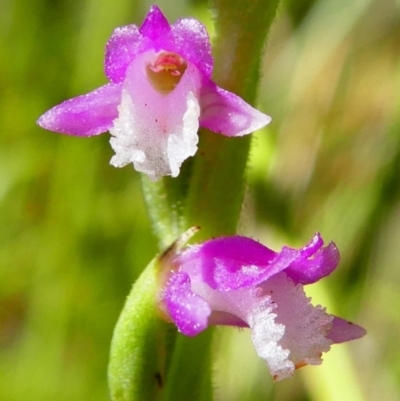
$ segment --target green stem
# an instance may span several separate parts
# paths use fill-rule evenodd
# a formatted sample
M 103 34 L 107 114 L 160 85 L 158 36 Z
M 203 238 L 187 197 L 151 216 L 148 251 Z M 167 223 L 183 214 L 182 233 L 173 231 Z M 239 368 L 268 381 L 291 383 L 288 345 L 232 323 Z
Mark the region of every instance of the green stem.
M 111 347 L 108 375 L 111 397 L 112 401 L 152 401 L 161 400 L 165 379 L 165 374 L 167 359 L 165 349 L 167 345 L 168 331 L 173 327 L 162 320 L 156 302 L 159 289 L 160 259 L 156 258 L 147 267 L 134 285 L 129 295 L 114 331 Z
M 185 400 L 202 401 L 209 401 L 213 399 L 211 381 L 211 347 L 213 330 L 209 329 L 195 337 L 188 337 L 178 334 L 170 367 L 168 371 L 167 379 L 164 397 L 163 401 L 181 401 Z
M 152 223 L 153 231 L 158 239 L 160 250 L 164 249 L 176 239 L 181 231 L 179 212 L 181 205 L 173 201 L 170 196 L 169 185 L 170 180 L 167 177 L 155 182 L 151 181 L 147 176 L 142 175 L 142 187 L 150 219 Z
M 186 205 L 186 221 L 188 227 L 198 225 L 201 229 L 195 240 L 206 239 L 217 236 L 235 234 L 244 194 L 245 185 L 244 178 L 250 142 L 250 137 L 230 139 L 207 132 L 202 132 L 199 153 L 194 165 L 194 172 Z
M 150 219 L 151 219 L 153 230 L 159 241 L 159 248 L 161 252 L 173 243 L 186 228 L 183 213 L 184 200 L 186 196 L 191 169 L 192 160 L 187 160 L 182 167 L 178 178 L 164 177 L 157 181 L 150 180 L 146 175 L 142 174 L 142 187 Z
M 234 92 L 252 104 L 255 100 L 260 73 L 261 62 L 263 55 L 263 50 L 270 27 L 275 16 L 279 0 L 254 0 L 247 2 L 239 0 L 212 0 L 215 15 L 216 37 L 212 47 L 215 55 L 214 76 L 216 82 L 224 88 Z
M 185 210 L 186 225 L 198 225 L 202 228 L 196 239 L 231 234 L 235 233 L 243 199 L 245 187 L 245 173 L 250 144 L 250 136 L 239 138 L 229 138 L 208 132 L 202 131 L 200 135 L 200 145 L 194 162 Z M 278 0 L 254 0 L 250 2 L 245 2 L 241 0 L 213 0 L 213 7 L 215 14 L 216 36 L 213 47 L 215 54 L 214 79 L 222 87 L 239 95 L 251 104 L 255 102 L 262 52 L 266 37 L 276 11 Z

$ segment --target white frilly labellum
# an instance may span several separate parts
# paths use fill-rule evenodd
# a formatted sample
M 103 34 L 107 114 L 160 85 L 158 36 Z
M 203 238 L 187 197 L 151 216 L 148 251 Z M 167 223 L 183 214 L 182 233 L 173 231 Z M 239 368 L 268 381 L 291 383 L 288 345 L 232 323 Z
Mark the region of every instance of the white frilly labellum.
M 193 65 L 189 64 L 177 86 L 168 94 L 159 93 L 151 84 L 146 75 L 146 67 L 156 55 L 151 51 L 136 58 L 129 67 L 123 89 L 121 103 L 118 109 L 119 115 L 110 131 L 112 136 L 110 143 L 116 154 L 111 160 L 111 164 L 118 168 L 133 163 L 135 169 L 148 175 L 152 180 L 156 180 L 165 175 L 178 176 L 182 162 L 196 153 L 197 149 L 200 109 L 198 97 L 200 85 L 199 73 Z
M 317 365 L 322 362 L 321 354 L 328 351 L 332 342 L 327 335 L 332 326 L 333 316 L 327 314 L 323 308 L 311 304 L 309 299 L 305 294 L 302 285 L 296 284 L 284 273 L 278 273 L 259 286 L 244 288 L 232 291 L 215 291 L 205 284 L 197 282 L 191 287 L 195 292 L 204 298 L 211 306 L 214 313 L 219 312 L 219 320 L 222 312 L 237 316 L 251 328 L 252 334 L 252 340 L 257 353 L 266 363 L 271 374 L 276 381 L 292 376 L 296 368 L 306 365 Z M 220 320 L 214 324 L 229 324 L 229 321 L 224 322 Z
M 326 313 L 324 309 L 319 306 L 314 306 L 310 303 L 310 299 L 305 294 L 302 285 L 295 283 L 283 273 L 279 273 L 262 284 L 263 295 L 270 299 L 275 306 L 272 314 L 275 315 L 274 324 L 270 322 L 269 314 L 257 313 L 250 318 L 254 323 L 250 325 L 253 332 L 253 342 L 259 356 L 265 359 L 271 373 L 276 381 L 291 376 L 296 368 L 306 365 L 317 365 L 322 363 L 321 354 L 329 351 L 332 341 L 326 337 L 332 326 L 333 316 Z M 284 332 L 278 343 L 278 347 L 265 341 L 264 336 L 270 337 L 272 329 L 276 330 L 280 326 L 284 326 Z M 281 350 L 289 350 L 287 360 L 283 360 Z M 271 344 L 276 350 L 274 357 L 270 351 Z M 269 353 L 270 357 L 264 357 L 265 353 Z

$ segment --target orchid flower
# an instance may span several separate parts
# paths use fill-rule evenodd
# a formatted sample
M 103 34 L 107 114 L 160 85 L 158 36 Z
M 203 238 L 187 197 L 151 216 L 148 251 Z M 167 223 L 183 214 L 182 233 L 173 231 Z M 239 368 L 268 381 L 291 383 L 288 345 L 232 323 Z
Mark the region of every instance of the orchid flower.
M 229 137 L 246 135 L 269 124 L 270 118 L 252 107 L 239 97 L 217 86 L 211 79 L 213 64 L 208 34 L 204 26 L 196 19 L 181 19 L 170 25 L 158 7 L 153 5 L 140 28 L 135 25 L 124 26 L 116 29 L 106 45 L 105 70 L 109 83 L 87 94 L 70 99 L 51 109 L 39 118 L 38 123 L 41 127 L 61 133 L 80 136 L 93 136 L 109 130 L 112 136 L 110 143 L 115 152 L 110 164 L 118 168 L 133 163 L 135 169 L 146 174 L 153 180 L 166 175 L 178 176 L 182 162 L 196 153 L 198 141 L 198 130 L 200 126 Z
M 278 253 L 249 238 L 239 236 L 223 237 L 207 241 L 199 245 L 194 245 L 176 253 L 171 263 L 173 268 L 160 295 L 160 304 L 168 318 L 174 322 L 180 332 L 193 337 L 211 325 L 230 325 L 240 327 L 250 327 L 252 334 L 252 340 L 258 355 L 265 360 L 275 381 L 291 376 L 296 368 L 309 364 L 314 365 L 322 363 L 321 353 L 329 351 L 331 344 L 344 342 L 361 337 L 365 334 L 365 330 L 359 326 L 327 313 L 321 306 L 313 306 L 304 292 L 303 286 L 313 283 L 330 274 L 338 264 L 339 254 L 335 244 L 331 243 L 325 247 L 320 235 L 316 234 L 308 244 L 300 249 L 293 249 L 285 246 Z

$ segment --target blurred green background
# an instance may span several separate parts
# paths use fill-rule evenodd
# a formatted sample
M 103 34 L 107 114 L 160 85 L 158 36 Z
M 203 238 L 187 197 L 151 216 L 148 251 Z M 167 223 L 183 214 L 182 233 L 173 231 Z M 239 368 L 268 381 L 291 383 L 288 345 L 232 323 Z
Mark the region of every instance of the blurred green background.
M 400 246 L 400 0 L 284 0 L 269 38 L 259 95 L 259 107 L 274 118 L 268 129 L 255 134 L 249 167 L 249 183 L 239 230 L 278 250 L 285 243 L 295 246 L 304 244 L 317 231 L 338 244 L 342 257 L 340 267 L 331 277 L 309 290 L 314 300 L 328 306 L 331 311 L 367 327 L 369 336 L 348 345 L 334 346 L 321 367 L 306 367 L 297 372 L 294 378 L 273 385 L 264 363 L 256 357 L 247 330 L 217 329 L 215 343 L 215 401 L 353 401 L 400 400 Z M 115 169 L 108 164 L 112 154 L 107 135 L 86 139 L 56 135 L 34 125 L 40 114 L 61 101 L 89 91 L 106 82 L 103 72 L 104 45 L 115 27 L 130 23 L 140 24 L 151 3 L 158 4 L 171 22 L 182 16 L 196 16 L 213 31 L 211 18 L 204 1 L 74 0 L 3 0 L 0 4 L 0 212 L 0 401 L 107 401 L 106 366 L 113 327 L 132 283 L 157 250 L 142 198 L 138 174 L 130 167 Z

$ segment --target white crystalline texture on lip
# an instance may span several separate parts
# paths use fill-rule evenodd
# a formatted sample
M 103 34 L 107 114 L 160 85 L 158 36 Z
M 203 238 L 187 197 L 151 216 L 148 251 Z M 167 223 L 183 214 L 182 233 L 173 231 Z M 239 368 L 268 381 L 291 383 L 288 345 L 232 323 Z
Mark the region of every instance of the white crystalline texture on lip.
M 157 179 L 165 175 L 176 177 L 179 173 L 182 162 L 189 157 L 194 155 L 197 149 L 200 107 L 198 103 L 197 95 L 200 83 L 198 73 L 195 67 L 189 64 L 184 75 L 175 89 L 166 95 L 157 92 L 149 82 L 147 78 L 145 69 L 151 57 L 155 57 L 154 52 L 151 51 L 135 59 L 128 68 L 127 77 L 124 83 L 121 105 L 119 107 L 119 116 L 114 122 L 114 126 L 110 130 L 112 137 L 110 143 L 116 153 L 110 163 L 117 167 L 121 167 L 132 162 L 136 170 L 147 174 L 152 179 Z
M 198 138 L 197 133 L 199 125 L 198 122 L 198 118 L 200 110 L 197 100 L 191 92 L 189 92 L 187 100 L 187 109 L 182 119 L 183 127 L 181 132 L 174 132 L 168 136 L 167 155 L 170 164 L 171 174 L 174 177 L 178 176 L 182 160 L 185 160 L 189 156 L 193 156 L 197 149 Z M 192 135 L 192 133 L 196 133 L 196 135 Z
M 279 344 L 283 349 L 290 350 L 290 354 L 288 358 L 296 368 L 309 364 L 316 365 L 322 363 L 321 353 L 329 351 L 332 341 L 326 337 L 331 327 L 333 316 L 327 314 L 321 307 L 310 304 L 310 298 L 306 297 L 302 285 L 295 285 L 292 280 L 287 277 L 285 273 L 280 273 L 266 281 L 262 286 L 263 292 L 265 295 L 269 294 L 276 305 L 274 312 L 276 314 L 275 323 L 284 325 L 285 329 L 283 337 L 279 340 Z M 294 372 L 286 369 L 279 371 L 272 371 L 270 366 L 271 372 L 277 381 L 290 375 Z
M 251 287 L 225 292 L 213 290 L 205 284 L 200 283 L 196 283 L 193 287 L 196 293 L 202 296 L 211 306 L 213 311 L 225 312 L 237 317 L 248 324 L 252 331 L 252 338 L 257 354 L 266 361 L 271 374 L 275 376 L 290 376 L 294 370 L 294 364 L 289 358 L 290 351 L 281 346 L 280 342 L 285 334 L 285 325 L 276 322 L 276 306 L 273 301 L 271 296 L 262 293 L 259 288 Z M 223 322 L 215 322 L 215 324 L 227 324 Z
M 250 326 L 252 333 L 252 338 L 257 354 L 266 361 L 269 370 L 275 381 L 291 376 L 296 368 L 309 364 L 321 364 L 321 354 L 328 351 L 332 342 L 327 336 L 331 326 L 333 317 L 329 315 L 320 307 L 314 307 L 304 293 L 302 285 L 297 285 L 283 273 L 278 273 L 259 286 L 253 286 L 231 291 L 217 291 L 212 289 L 204 283 L 199 282 L 193 283 L 192 289 L 206 300 L 217 315 L 212 316 L 213 324 L 229 324 L 229 321 L 224 322 L 222 312 L 228 313 L 239 318 Z
M 250 316 L 249 323 L 252 330 L 252 340 L 258 355 L 265 360 L 271 373 L 276 379 L 290 376 L 294 370 L 294 363 L 289 359 L 290 351 L 284 348 L 279 344 L 285 332 L 285 326 L 281 324 L 277 324 L 275 320 L 276 314 L 272 312 L 272 307 L 257 310 Z

